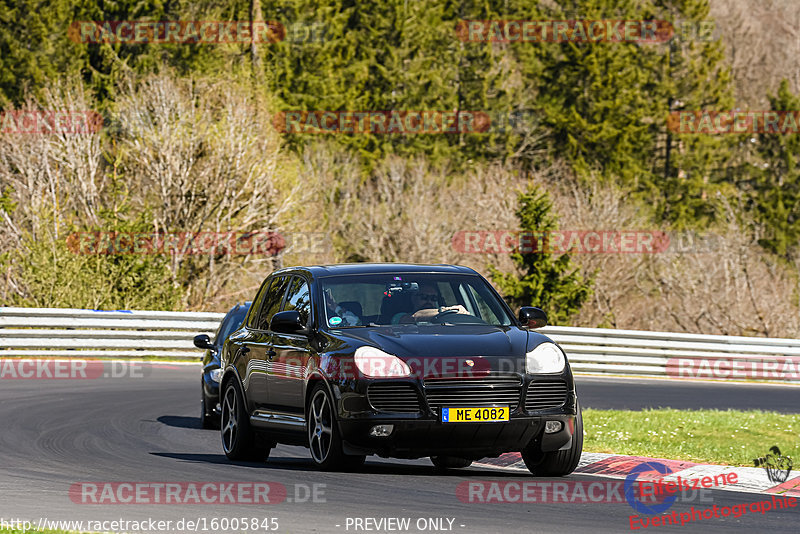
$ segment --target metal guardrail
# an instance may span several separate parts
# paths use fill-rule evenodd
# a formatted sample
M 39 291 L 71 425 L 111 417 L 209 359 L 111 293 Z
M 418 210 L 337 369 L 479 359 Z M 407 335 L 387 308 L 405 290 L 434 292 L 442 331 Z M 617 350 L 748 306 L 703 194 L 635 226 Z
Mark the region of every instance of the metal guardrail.
M 780 338 L 767 338 L 591 328 L 549 326 L 538 330 L 558 343 L 566 351 L 574 372 L 581 373 L 687 378 L 732 379 L 736 380 L 751 379 L 785 383 L 800 383 L 800 340 Z
M 590 328 L 549 326 L 538 330 L 554 339 L 567 352 L 574 372 L 581 373 L 687 378 L 691 377 L 704 378 L 755 379 L 786 383 L 800 383 L 800 340 Z M 0 307 L 0 357 L 121 357 L 168 356 L 182 358 L 201 358 L 202 352 L 193 347 L 192 338 L 199 333 L 214 334 L 224 313 L 147 311 L 100 311 L 96 310 Z
M 195 335 L 204 333 L 213 336 L 225 313 L 146 311 L 108 311 L 73 309 L 0 307 L 0 357 L 134 357 L 153 356 L 184 358 L 200 358 L 203 353 L 193 346 L 192 340 Z

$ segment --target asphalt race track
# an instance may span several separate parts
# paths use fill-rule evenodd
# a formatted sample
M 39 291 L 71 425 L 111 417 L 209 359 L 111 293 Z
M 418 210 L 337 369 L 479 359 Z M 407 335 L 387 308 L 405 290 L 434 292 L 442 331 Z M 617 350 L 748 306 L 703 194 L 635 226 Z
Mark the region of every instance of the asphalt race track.
M 577 377 L 578 383 L 577 390 L 583 406 L 599 409 L 638 410 L 647 408 L 760 410 L 784 413 L 800 413 L 800 386 L 763 385 L 751 383 L 732 383 L 658 379 Z
M 312 469 L 306 448 L 278 446 L 268 462 L 231 464 L 222 454 L 218 432 L 199 429 L 199 367 L 168 366 L 152 369 L 147 377 L 105 378 L 90 380 L 0 380 L 0 517 L 4 519 L 93 521 L 110 520 L 191 520 L 219 518 L 276 518 L 278 532 L 376 532 L 374 523 L 364 523 L 356 530 L 354 518 L 411 518 L 409 532 L 629 532 L 629 516 L 635 512 L 627 503 L 555 504 L 529 503 L 464 503 L 457 498 L 456 489 L 460 482 L 478 480 L 524 481 L 543 480 L 507 471 L 476 467 L 442 474 L 435 471 L 428 460 L 396 461 L 371 457 L 359 473 L 322 473 Z M 761 402 L 766 409 L 797 405 L 797 389 L 756 386 L 677 385 L 664 381 L 613 381 L 579 378 L 579 392 L 585 407 L 639 408 L 649 406 L 754 408 Z M 281 503 L 263 505 L 229 504 L 80 504 L 70 500 L 69 488 L 78 482 L 275 482 L 287 487 L 287 499 Z M 646 531 L 759 532 L 797 532 L 798 508 L 701 521 L 681 526 L 650 527 Z M 765 499 L 755 494 L 711 490 L 704 502 L 676 502 L 671 510 L 686 512 L 692 507 L 731 506 Z M 567 480 L 599 481 L 597 476 L 578 475 Z M 304 497 L 317 484 L 317 503 Z M 221 528 L 214 530 L 200 526 L 196 531 L 227 532 Z M 439 524 L 426 521 L 432 518 L 446 518 Z

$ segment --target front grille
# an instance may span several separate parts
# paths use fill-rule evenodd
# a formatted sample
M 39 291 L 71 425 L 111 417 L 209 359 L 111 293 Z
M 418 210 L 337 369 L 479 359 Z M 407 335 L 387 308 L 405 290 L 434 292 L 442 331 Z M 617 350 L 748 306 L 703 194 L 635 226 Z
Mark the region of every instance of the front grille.
M 521 385 L 520 377 L 512 375 L 490 375 L 485 377 L 467 378 L 429 378 L 424 380 L 425 392 L 428 403 L 432 408 L 451 407 L 460 407 L 498 405 L 509 406 L 512 412 L 519 404 Z
M 527 389 L 525 404 L 526 411 L 535 411 L 550 408 L 555 408 L 564 405 L 567 399 L 568 391 L 565 382 L 531 382 Z
M 372 407 L 376 410 L 384 412 L 405 413 L 416 413 L 420 411 L 420 406 L 418 397 L 415 388 L 409 384 L 372 384 L 368 386 L 367 394 L 368 400 Z

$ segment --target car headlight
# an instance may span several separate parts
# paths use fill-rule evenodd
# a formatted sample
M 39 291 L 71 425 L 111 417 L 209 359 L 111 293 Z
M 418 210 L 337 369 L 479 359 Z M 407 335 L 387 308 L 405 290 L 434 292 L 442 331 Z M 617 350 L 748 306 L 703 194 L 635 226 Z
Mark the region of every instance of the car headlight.
M 526 353 L 526 370 L 528 374 L 541 373 L 554 373 L 561 372 L 565 368 L 566 362 L 564 354 L 560 348 L 553 343 L 546 342 L 539 345 L 531 351 Z
M 210 371 L 210 377 L 213 382 L 219 383 L 221 379 L 222 375 L 222 370 L 221 368 L 217 368 Z
M 384 352 L 376 348 L 367 346 L 362 346 L 355 351 L 354 358 L 356 366 L 362 374 L 368 377 L 379 378 L 404 377 L 410 376 L 411 371 L 408 365 L 402 360 L 396 356 Z

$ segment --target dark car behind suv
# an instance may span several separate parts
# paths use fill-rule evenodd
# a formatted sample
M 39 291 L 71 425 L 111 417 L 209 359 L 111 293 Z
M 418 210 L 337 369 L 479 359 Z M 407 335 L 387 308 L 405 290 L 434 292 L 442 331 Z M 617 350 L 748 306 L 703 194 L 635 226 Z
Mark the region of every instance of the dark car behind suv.
M 528 468 L 537 475 L 561 476 L 572 472 L 578 464 L 583 442 L 582 420 L 571 369 L 563 350 L 548 337 L 532 330 L 547 324 L 543 310 L 523 306 L 516 316 L 490 284 L 471 268 L 447 265 L 353 264 L 287 268 L 272 273 L 263 283 L 241 328 L 229 335 L 222 348 L 221 431 L 223 450 L 230 459 L 265 459 L 277 443 L 306 445 L 315 464 L 321 469 L 353 468 L 371 454 L 404 458 L 430 457 L 437 467 L 466 467 L 474 460 L 519 450 Z
M 202 334 L 194 337 L 194 345 L 198 348 L 205 350 L 202 362 L 203 366 L 201 390 L 201 409 L 200 414 L 202 428 L 209 429 L 219 428 L 220 409 L 219 400 L 219 384 L 222 373 L 220 366 L 220 353 L 222 345 L 228 335 L 240 327 L 252 303 L 248 301 L 243 304 L 237 304 L 230 309 L 221 322 L 212 341 L 208 335 Z

